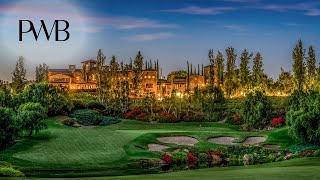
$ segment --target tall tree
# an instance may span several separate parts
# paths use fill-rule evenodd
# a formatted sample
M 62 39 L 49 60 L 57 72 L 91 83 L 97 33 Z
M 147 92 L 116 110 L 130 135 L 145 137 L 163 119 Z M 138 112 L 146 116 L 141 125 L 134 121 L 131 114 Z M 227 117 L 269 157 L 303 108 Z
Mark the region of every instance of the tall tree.
M 97 91 L 99 95 L 99 100 L 102 105 L 105 105 L 108 95 L 107 91 L 109 90 L 109 84 L 107 76 L 107 70 L 105 67 L 105 61 L 106 57 L 103 53 L 101 49 L 100 48 L 97 55 L 96 64 L 96 69 L 95 73 L 97 81 Z
M 47 117 L 46 110 L 44 107 L 42 107 L 40 103 L 26 103 L 21 105 L 20 106 L 18 109 L 18 115 L 19 117 L 22 121 L 22 129 L 28 131 L 28 136 L 31 137 L 34 131 L 37 132 L 48 127 L 47 126 L 45 119 Z
M 301 38 L 298 42 L 298 43 L 294 49 L 292 55 L 293 61 L 293 65 L 294 81 L 296 86 L 298 90 L 303 90 L 303 86 L 305 82 L 305 76 L 306 70 L 304 61 L 305 59 L 305 49 L 303 48 L 303 44 Z
M 252 77 L 252 83 L 254 87 L 258 86 L 262 84 L 264 74 L 263 63 L 262 61 L 263 59 L 260 53 L 259 54 L 259 51 L 253 59 Z
M 12 81 L 12 88 L 14 93 L 20 93 L 23 89 L 25 85 L 26 77 L 26 70 L 24 66 L 24 61 L 22 56 L 21 55 L 16 63 L 16 66 L 12 74 L 13 74 Z
M 246 49 L 242 52 L 240 59 L 240 70 L 239 68 L 240 81 L 242 89 L 248 88 L 247 87 L 249 83 L 250 77 L 250 75 L 249 62 L 253 55 L 253 53 L 249 53 Z
M 135 93 L 136 96 L 141 96 L 143 92 L 142 91 L 142 84 L 143 76 L 142 72 L 143 62 L 143 57 L 140 51 L 139 50 L 133 63 L 134 65 L 134 69 L 133 86 Z
M 112 56 L 112 58 L 109 64 L 109 78 L 111 94 L 114 97 L 118 98 L 120 95 L 119 96 L 120 90 L 119 92 L 120 87 L 120 83 L 119 64 L 117 61 L 115 56 Z
M 234 88 L 235 68 L 236 70 L 236 59 L 237 55 L 234 48 L 232 47 L 228 47 L 226 50 L 227 60 L 226 69 L 226 73 L 225 88 L 227 96 L 230 97 Z
M 294 86 L 293 77 L 290 72 L 291 71 L 286 71 L 282 68 L 281 67 L 281 72 L 276 83 L 278 87 L 277 89 L 279 90 L 281 94 L 283 93 L 287 95 L 292 93 Z
M 37 83 L 44 82 L 48 82 L 48 72 L 49 74 L 48 68 L 49 68 L 44 62 L 43 64 L 39 64 L 36 68 L 36 81 Z
M 215 61 L 213 49 L 210 49 L 208 53 L 208 58 L 210 63 L 209 70 L 209 83 L 211 87 L 214 86 L 214 63 L 215 65 L 214 59 Z M 191 75 L 192 73 L 192 64 L 191 66 Z
M 217 70 L 217 75 L 216 73 L 218 87 L 220 87 L 223 85 L 224 65 L 224 58 L 221 52 L 218 51 L 218 53 L 215 60 L 215 66 Z
M 307 83 L 309 88 L 311 88 L 315 81 L 316 77 L 316 57 L 315 52 L 312 46 L 309 47 L 307 62 L 306 61 L 307 73 L 307 82 L 309 83 Z

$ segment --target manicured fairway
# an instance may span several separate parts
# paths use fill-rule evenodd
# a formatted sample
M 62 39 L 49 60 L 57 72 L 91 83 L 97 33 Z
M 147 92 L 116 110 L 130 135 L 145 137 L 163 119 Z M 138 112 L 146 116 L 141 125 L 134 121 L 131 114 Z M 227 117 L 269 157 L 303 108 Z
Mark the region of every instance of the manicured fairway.
M 131 120 L 124 120 L 120 123 L 105 127 L 76 128 L 64 126 L 59 121 L 65 117 L 56 117 L 48 120 L 49 128 L 31 139 L 23 139 L 7 150 L 0 153 L 0 159 L 11 162 L 16 165 L 24 172 L 28 175 L 39 175 L 44 174 L 49 176 L 53 173 L 55 174 L 75 176 L 89 171 L 95 171 L 93 174 L 101 175 L 97 171 L 105 175 L 113 174 L 110 168 L 115 171 L 119 175 L 132 173 L 128 171 L 122 171 L 127 169 L 126 165 L 136 159 L 145 158 L 156 158 L 160 156 L 155 152 L 148 151 L 147 148 L 149 143 L 163 144 L 171 148 L 186 147 L 173 144 L 162 143 L 156 139 L 160 136 L 173 136 L 177 135 L 190 136 L 199 140 L 195 147 L 202 149 L 214 148 L 219 145 L 207 142 L 209 138 L 219 136 L 231 136 L 235 137 L 236 141 L 241 142 L 249 136 L 262 136 L 267 137 L 266 143 L 277 143 L 283 147 L 287 147 L 293 143 L 288 137 L 286 128 L 265 132 L 244 132 L 240 131 L 238 126 L 216 123 L 186 123 L 160 124 L 151 124 L 147 122 L 143 122 Z M 72 174 L 67 170 L 73 170 Z

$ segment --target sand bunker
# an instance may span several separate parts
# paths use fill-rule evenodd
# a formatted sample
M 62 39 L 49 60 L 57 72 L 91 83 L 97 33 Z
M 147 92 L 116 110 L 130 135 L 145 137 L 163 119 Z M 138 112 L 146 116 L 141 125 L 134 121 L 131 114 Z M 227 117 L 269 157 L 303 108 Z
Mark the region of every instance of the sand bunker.
M 260 143 L 261 142 L 263 142 L 268 138 L 264 137 L 249 137 L 243 142 L 241 143 L 244 145 L 248 145 Z
M 232 137 L 214 137 L 216 138 L 212 138 L 208 139 L 209 142 L 217 144 L 228 145 L 230 145 L 237 144 L 232 142 L 236 139 Z
M 196 139 L 191 137 L 183 136 L 177 136 L 173 137 L 160 137 L 156 139 L 158 140 L 165 143 L 171 143 L 179 145 L 184 145 L 193 146 L 197 143 L 200 142 Z
M 154 151 L 161 151 L 170 147 L 158 144 L 148 144 L 148 148 L 150 148 L 147 150 Z
M 279 145 L 275 144 L 264 144 L 262 147 L 269 149 L 276 149 L 280 147 Z

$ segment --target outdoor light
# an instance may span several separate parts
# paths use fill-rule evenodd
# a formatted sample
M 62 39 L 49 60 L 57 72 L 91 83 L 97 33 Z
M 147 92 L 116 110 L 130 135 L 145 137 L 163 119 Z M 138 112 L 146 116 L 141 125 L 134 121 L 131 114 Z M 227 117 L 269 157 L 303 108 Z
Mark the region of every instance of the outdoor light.
M 181 98 L 183 97 L 183 94 L 179 92 L 177 92 L 176 95 Z

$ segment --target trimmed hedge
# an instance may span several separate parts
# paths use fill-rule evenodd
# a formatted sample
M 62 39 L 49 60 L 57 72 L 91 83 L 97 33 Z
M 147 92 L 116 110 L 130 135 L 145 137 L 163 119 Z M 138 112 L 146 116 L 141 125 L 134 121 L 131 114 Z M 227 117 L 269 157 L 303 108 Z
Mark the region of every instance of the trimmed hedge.
M 105 126 L 113 124 L 120 122 L 121 121 L 115 118 L 107 117 L 101 115 L 97 112 L 89 109 L 85 109 L 83 110 L 77 110 L 71 113 L 70 116 L 70 117 L 75 119 L 75 121 L 81 125 L 88 126 L 96 125 Z M 74 124 L 74 121 L 73 123 L 70 124 Z M 67 123 L 66 125 L 68 125 Z

